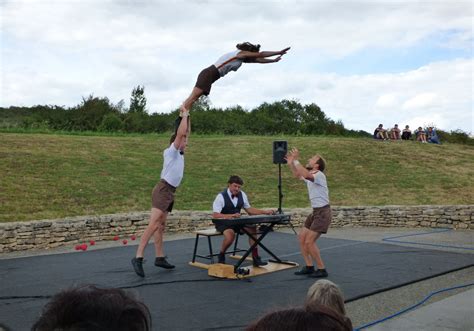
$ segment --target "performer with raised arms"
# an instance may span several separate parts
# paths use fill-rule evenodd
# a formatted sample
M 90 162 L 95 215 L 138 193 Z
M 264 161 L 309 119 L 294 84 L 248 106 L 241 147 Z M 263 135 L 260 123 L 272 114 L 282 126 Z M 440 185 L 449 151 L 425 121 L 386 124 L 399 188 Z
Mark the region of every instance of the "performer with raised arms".
M 307 275 L 314 278 L 327 277 L 328 275 L 318 247 L 316 242 L 322 234 L 326 233 L 330 224 L 332 216 L 329 201 L 328 188 L 325 173 L 324 175 L 325 165 L 325 160 L 319 155 L 315 155 L 309 159 L 307 165 L 303 166 L 299 161 L 299 149 L 293 148 L 286 156 L 287 163 L 295 177 L 302 180 L 306 183 L 313 211 L 307 218 L 298 236 L 301 251 L 306 265 L 299 271 L 295 272 L 296 275 Z M 313 261 L 315 261 L 317 266 L 317 270 L 314 269 Z
M 174 201 L 174 196 L 176 189 L 180 184 L 184 174 L 184 152 L 186 148 L 190 131 L 190 120 L 188 111 L 182 111 L 180 114 L 181 120 L 177 129 L 176 133 L 171 136 L 170 145 L 163 153 L 164 158 L 160 181 L 155 186 L 152 193 L 152 208 L 149 223 L 141 238 L 140 243 L 137 249 L 136 255 L 132 260 L 132 265 L 137 275 L 144 277 L 143 262 L 144 251 L 149 240 L 152 236 L 154 237 L 155 253 L 156 257 L 155 262 L 155 266 L 167 269 L 173 269 L 175 266 L 169 263 L 166 259 L 163 252 L 163 235 L 165 230 L 167 215 L 172 210 Z

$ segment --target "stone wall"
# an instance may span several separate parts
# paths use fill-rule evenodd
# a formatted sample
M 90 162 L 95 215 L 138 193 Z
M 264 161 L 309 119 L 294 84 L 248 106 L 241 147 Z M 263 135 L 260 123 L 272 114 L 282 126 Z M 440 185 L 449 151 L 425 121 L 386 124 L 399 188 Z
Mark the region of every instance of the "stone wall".
M 112 240 L 116 236 L 125 237 L 134 234 L 140 235 L 148 224 L 149 212 L 77 217 L 54 220 L 45 220 L 22 222 L 0 223 L 0 253 L 34 249 L 48 249 L 68 245 L 73 246 L 78 243 L 90 241 Z M 455 205 L 453 206 L 366 206 L 350 207 L 338 206 L 332 207 L 333 213 L 333 221 L 330 227 L 344 227 L 348 226 L 363 227 L 414 227 L 474 229 L 473 218 L 474 205 Z M 185 211 L 176 211 L 169 215 L 167 225 L 167 233 L 186 233 L 212 226 L 210 219 L 210 212 Z M 300 226 L 310 212 L 311 208 L 283 210 L 292 214 L 292 222 L 294 226 Z

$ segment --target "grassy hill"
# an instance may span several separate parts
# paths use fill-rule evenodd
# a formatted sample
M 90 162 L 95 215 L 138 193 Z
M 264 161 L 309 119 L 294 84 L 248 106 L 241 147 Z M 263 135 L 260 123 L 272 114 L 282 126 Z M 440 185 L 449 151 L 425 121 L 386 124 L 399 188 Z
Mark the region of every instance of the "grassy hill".
M 363 138 L 347 138 L 320 136 L 313 137 L 223 136 L 200 136 L 192 135 L 186 156 L 185 178 L 177 192 L 175 210 L 210 210 L 216 194 L 224 188 L 229 175 L 238 174 L 245 180 L 244 190 L 255 208 L 278 208 L 278 165 L 272 164 L 272 141 L 287 140 L 290 147 L 299 147 L 303 161 L 317 152 L 327 160 L 327 175 L 332 205 L 365 205 L 472 204 L 474 200 L 474 146 L 452 144 L 435 145 L 412 142 L 386 142 Z M 0 222 L 57 218 L 69 216 L 113 213 L 149 210 L 151 192 L 160 175 L 162 164 L 162 150 L 168 146 L 169 135 L 115 136 L 88 136 L 49 134 L 26 134 L 0 133 Z M 286 165 L 282 165 L 283 208 L 309 207 L 305 185 L 292 177 Z

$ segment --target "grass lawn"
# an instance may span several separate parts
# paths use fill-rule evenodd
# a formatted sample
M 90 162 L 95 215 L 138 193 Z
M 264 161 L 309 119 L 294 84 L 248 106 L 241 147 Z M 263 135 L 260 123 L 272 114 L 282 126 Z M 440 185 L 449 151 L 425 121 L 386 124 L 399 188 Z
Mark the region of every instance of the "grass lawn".
M 272 141 L 287 140 L 290 147 L 299 147 L 303 161 L 318 152 L 327 160 L 327 174 L 332 205 L 379 205 L 470 204 L 474 203 L 474 146 L 452 144 L 436 145 L 411 142 L 375 141 L 371 139 L 318 136 L 311 137 L 257 136 L 200 136 L 192 135 L 185 159 L 185 177 L 177 192 L 175 210 L 210 210 L 216 194 L 225 188 L 229 175 L 238 174 L 245 180 L 244 190 L 249 196 L 251 204 L 258 208 L 278 208 L 278 165 L 272 164 Z M 91 136 L 52 134 L 0 133 L 0 222 L 58 218 L 68 216 L 102 214 L 149 210 L 152 189 L 160 177 L 163 149 L 168 146 L 169 135 Z M 309 207 L 305 185 L 292 177 L 286 165 L 282 165 L 283 208 Z

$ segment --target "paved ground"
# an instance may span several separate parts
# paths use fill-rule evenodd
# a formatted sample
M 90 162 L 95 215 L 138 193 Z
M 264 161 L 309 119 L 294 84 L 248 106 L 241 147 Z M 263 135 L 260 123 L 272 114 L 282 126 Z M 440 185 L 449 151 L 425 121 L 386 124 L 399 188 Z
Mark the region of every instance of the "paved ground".
M 366 329 L 369 330 L 474 330 L 474 294 L 473 286 L 449 291 L 433 295 L 426 303 L 407 313 L 400 315 Z M 349 315 L 355 328 L 390 316 L 420 302 L 433 292 L 466 284 L 474 284 L 474 267 L 471 267 L 384 292 L 345 304 Z M 342 229 L 332 229 L 328 236 L 332 238 L 342 238 L 363 241 L 385 243 L 408 247 L 422 247 L 438 250 L 474 254 L 474 232 L 470 231 L 450 230 L 452 231 L 439 230 L 404 228 L 389 229 L 369 228 L 344 228 Z M 398 237 L 402 237 L 386 240 L 384 238 Z M 436 303 L 442 300 L 442 304 Z M 404 242 L 414 242 L 415 244 Z
M 416 310 L 408 312 L 401 317 L 391 319 L 370 328 L 370 330 L 428 330 L 433 331 L 456 330 L 473 330 L 474 328 L 472 312 L 474 308 L 474 289 L 471 289 L 419 308 Z
M 452 272 L 358 299 L 347 303 L 346 308 L 355 328 L 372 322 L 380 320 L 418 303 L 434 292 L 462 285 L 474 283 L 474 266 L 469 268 Z M 473 286 L 438 293 L 415 309 L 368 328 L 375 330 L 474 330 L 474 319 L 472 314 L 474 307 Z M 453 252 L 473 255 L 474 251 L 474 235 L 472 231 L 451 231 L 426 229 L 384 228 L 343 228 L 341 229 L 332 229 L 326 238 L 349 240 L 371 243 L 381 243 L 390 245 L 428 249 L 443 252 Z M 32 256 L 75 252 L 71 246 L 47 251 L 34 251 L 3 254 L 0 259 L 13 259 Z M 118 242 L 100 242 L 92 249 L 97 250 L 118 246 Z M 192 238 L 193 234 L 169 235 L 167 240 L 174 240 Z M 322 252 L 324 258 L 325 252 L 323 247 Z

